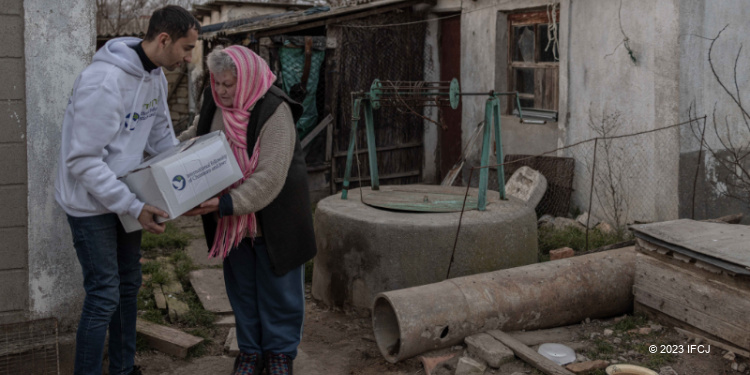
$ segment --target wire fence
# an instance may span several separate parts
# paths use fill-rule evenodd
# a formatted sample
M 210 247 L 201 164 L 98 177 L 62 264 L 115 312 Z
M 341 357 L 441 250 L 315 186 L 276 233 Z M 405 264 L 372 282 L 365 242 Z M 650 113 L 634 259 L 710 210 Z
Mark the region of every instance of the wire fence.
M 681 205 L 695 205 L 696 181 L 680 178 L 680 168 L 692 174 L 701 166 L 702 160 L 696 159 L 692 165 L 681 164 L 679 139 L 681 130 L 692 131 L 687 128 L 705 126 L 706 116 L 646 131 L 616 135 L 616 127 L 612 126 L 616 118 L 605 119 L 591 128 L 597 136 L 537 155 L 505 155 L 503 163 L 481 167 L 477 154 L 465 171 L 471 182 L 467 187 L 466 194 L 473 196 L 477 194 L 476 190 L 470 191 L 469 186 L 477 188 L 479 172 L 484 168 L 490 169 L 488 189 L 498 190 L 497 171 L 503 166 L 506 184 L 513 178 L 528 180 L 527 176 L 512 176 L 522 167 L 528 167 L 540 173 L 546 181 L 546 189 L 535 209 L 541 232 L 555 232 L 578 231 L 585 235 L 583 242 L 576 245 L 577 250 L 591 250 L 603 242 L 624 241 L 631 239 L 627 225 L 676 219 L 682 213 L 696 211 L 681 209 Z M 523 181 L 531 189 L 540 188 L 536 181 Z M 517 212 L 509 210 L 508 217 L 518 216 Z M 678 190 L 688 190 L 679 195 Z M 540 248 L 545 245 L 540 238 Z M 517 201 L 517 196 L 508 198 Z

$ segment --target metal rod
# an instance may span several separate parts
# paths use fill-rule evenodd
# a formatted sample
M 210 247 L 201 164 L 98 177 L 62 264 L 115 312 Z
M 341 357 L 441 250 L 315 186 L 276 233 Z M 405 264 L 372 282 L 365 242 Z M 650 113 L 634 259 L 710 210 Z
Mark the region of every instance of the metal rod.
M 347 154 L 346 166 L 343 184 L 342 189 L 342 194 L 341 198 L 345 200 L 348 195 L 349 182 L 351 175 L 352 160 L 354 155 L 354 146 L 356 142 L 356 131 L 358 122 L 360 118 L 359 116 L 361 99 L 356 99 L 353 104 L 352 115 L 352 124 L 350 142 Z

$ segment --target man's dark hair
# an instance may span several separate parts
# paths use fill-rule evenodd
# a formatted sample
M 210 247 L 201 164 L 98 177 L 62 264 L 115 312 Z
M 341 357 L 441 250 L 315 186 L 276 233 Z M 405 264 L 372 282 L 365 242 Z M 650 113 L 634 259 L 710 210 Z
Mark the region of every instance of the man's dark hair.
M 168 5 L 153 12 L 149 22 L 148 29 L 144 39 L 150 41 L 156 38 L 160 33 L 164 32 L 168 34 L 174 42 L 187 35 L 188 31 L 192 29 L 200 30 L 200 25 L 196 18 L 185 9 L 179 6 L 173 5 Z

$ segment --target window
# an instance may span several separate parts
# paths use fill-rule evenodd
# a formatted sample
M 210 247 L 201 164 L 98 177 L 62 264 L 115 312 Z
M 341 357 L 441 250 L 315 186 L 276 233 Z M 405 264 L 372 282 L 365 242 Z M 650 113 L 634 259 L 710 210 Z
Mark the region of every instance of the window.
M 547 11 L 542 10 L 533 12 L 513 13 L 508 15 L 508 34 L 509 38 L 508 69 L 508 79 L 509 91 L 519 91 L 520 106 L 524 109 L 533 109 L 538 114 L 554 112 L 558 111 L 558 86 L 559 64 L 556 58 L 557 54 L 557 44 L 549 42 L 549 33 L 550 21 Z M 511 113 L 516 111 L 516 103 L 510 102 L 507 108 L 512 108 Z M 555 12 L 556 22 L 559 18 L 559 12 Z

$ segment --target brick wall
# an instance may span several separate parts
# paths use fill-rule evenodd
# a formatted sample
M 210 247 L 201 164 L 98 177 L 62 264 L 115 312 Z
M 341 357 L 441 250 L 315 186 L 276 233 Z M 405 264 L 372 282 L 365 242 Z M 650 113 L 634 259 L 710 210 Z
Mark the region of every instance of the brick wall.
M 28 195 L 27 180 L 25 77 L 23 0 L 0 0 L 0 46 L 0 79 L 3 83 L 0 87 L 0 162 L 0 205 L 3 209 L 0 215 L 0 271 L 0 314 L 0 323 L 21 320 L 28 309 L 28 241 L 27 234 L 28 216 L 27 199 Z

